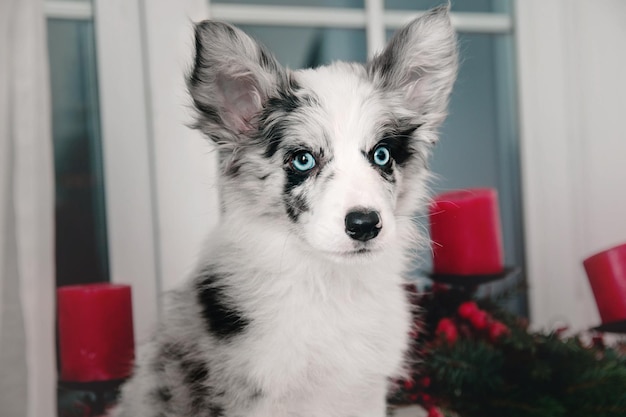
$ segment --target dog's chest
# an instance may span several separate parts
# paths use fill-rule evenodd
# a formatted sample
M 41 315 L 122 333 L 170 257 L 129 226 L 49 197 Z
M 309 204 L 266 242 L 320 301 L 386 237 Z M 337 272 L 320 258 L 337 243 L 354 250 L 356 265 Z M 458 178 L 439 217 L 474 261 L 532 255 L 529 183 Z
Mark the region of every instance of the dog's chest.
M 358 283 L 355 285 L 329 289 L 325 294 L 312 292 L 305 288 L 295 288 L 285 293 L 276 303 L 269 303 L 258 310 L 248 335 L 242 340 L 241 353 L 247 357 L 247 365 L 262 385 L 274 391 L 284 391 L 301 390 L 333 381 L 335 385 L 353 386 L 373 377 L 379 378 L 399 373 L 406 345 L 410 316 L 405 296 L 400 285 L 376 285 L 372 288 Z

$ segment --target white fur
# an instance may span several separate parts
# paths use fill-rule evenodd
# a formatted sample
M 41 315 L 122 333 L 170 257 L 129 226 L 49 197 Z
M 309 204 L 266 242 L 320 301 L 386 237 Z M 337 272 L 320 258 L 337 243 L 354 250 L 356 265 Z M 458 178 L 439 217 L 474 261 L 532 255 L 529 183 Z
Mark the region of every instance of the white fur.
M 223 170 L 221 185 L 223 211 L 220 226 L 212 232 L 203 258 L 186 286 L 169 295 L 167 315 L 150 343 L 140 351 L 135 376 L 125 385 L 121 402 L 114 415 L 122 417 L 190 416 L 327 417 L 385 416 L 390 380 L 403 375 L 413 313 L 403 288 L 412 251 L 421 241 L 411 216 L 424 205 L 428 173 L 426 161 L 443 115 L 456 70 L 455 39 L 445 7 L 434 11 L 402 30 L 387 50 L 367 66 L 339 63 L 317 69 L 291 72 L 280 67 L 249 37 L 228 25 L 206 22 L 198 26 L 197 64 L 190 78 L 190 90 L 200 113 L 198 126 L 218 144 Z M 411 156 L 403 165 L 395 161 L 387 173 L 375 166 L 367 153 L 382 143 L 394 122 L 415 126 L 399 139 Z M 365 241 L 348 236 L 345 215 L 358 208 L 378 211 L 382 228 L 376 237 Z M 316 156 L 316 169 L 290 186 L 294 171 L 290 161 L 294 149 L 310 150 Z M 280 143 L 271 151 L 272 127 L 281 125 Z M 291 95 L 280 104 L 270 102 L 282 93 Z M 242 317 L 241 327 L 232 317 Z

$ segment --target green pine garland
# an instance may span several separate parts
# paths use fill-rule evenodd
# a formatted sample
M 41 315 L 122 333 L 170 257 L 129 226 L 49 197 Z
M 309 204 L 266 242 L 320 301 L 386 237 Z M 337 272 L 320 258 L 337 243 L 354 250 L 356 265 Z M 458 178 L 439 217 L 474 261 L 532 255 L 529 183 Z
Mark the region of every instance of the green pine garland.
M 421 296 L 414 294 L 415 302 L 423 308 L 420 321 L 421 332 L 417 335 L 413 349 L 416 362 L 412 381 L 400 381 L 401 389 L 391 398 L 394 404 L 418 403 L 433 411 L 437 406 L 447 414 L 465 417 L 619 417 L 626 417 L 626 355 L 616 348 L 605 347 L 599 338 L 593 346 L 585 345 L 579 336 L 564 338 L 557 332 L 545 334 L 528 331 L 526 321 L 500 308 L 494 300 L 482 299 L 467 303 L 473 296 L 471 292 L 455 289 L 437 290 Z M 464 303 L 466 310 L 464 317 L 459 308 Z M 500 331 L 491 332 L 498 325 Z

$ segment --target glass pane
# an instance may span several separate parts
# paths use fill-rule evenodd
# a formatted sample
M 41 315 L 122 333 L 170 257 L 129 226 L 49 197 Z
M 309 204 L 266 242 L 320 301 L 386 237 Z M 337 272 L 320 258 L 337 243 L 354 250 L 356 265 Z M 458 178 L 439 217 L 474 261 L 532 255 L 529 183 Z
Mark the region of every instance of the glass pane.
M 56 192 L 56 268 L 57 286 L 108 280 L 108 263 L 106 225 L 100 135 L 93 22 L 87 21 L 48 19 L 48 36 L 52 97 Z
M 442 129 L 441 139 L 433 155 L 432 168 L 439 176 L 435 189 L 440 190 L 484 186 L 499 188 L 501 204 L 510 202 L 510 196 L 520 201 L 520 195 L 511 196 L 510 190 L 504 188 L 501 156 L 509 141 L 504 136 L 508 134 L 512 109 L 501 101 L 510 101 L 514 92 L 513 74 L 510 74 L 508 86 L 498 82 L 498 71 L 497 40 L 504 41 L 510 36 L 479 34 L 460 34 L 461 65 L 459 75 L 453 91 L 450 106 L 450 114 Z M 502 213 L 507 246 L 507 258 L 509 262 L 521 261 L 514 256 L 515 242 L 510 239 L 514 231 L 513 223 L 521 220 L 513 218 L 512 213 L 507 210 Z M 516 165 L 508 168 L 517 171 Z M 502 97 L 503 92 L 508 98 Z
M 508 6 L 511 0 L 472 0 L 470 1 L 453 1 L 451 9 L 454 12 L 497 12 Z M 391 10 L 395 9 L 404 10 L 425 10 L 445 4 L 447 2 L 440 0 L 385 0 L 385 7 Z
M 313 7 L 331 7 L 354 8 L 364 8 L 364 0 L 300 0 L 296 2 L 292 0 L 222 0 L 213 2 L 214 5 L 216 3 L 221 4 L 230 4 L 263 5 L 296 6 Z
M 490 187 L 498 189 L 506 265 L 524 267 L 524 250 L 518 140 L 515 116 L 516 86 L 513 59 L 513 35 L 473 34 L 459 33 L 460 70 L 450 101 L 449 115 L 441 129 L 440 140 L 433 152 L 431 167 L 436 176 L 432 183 L 433 193 L 454 189 L 476 187 Z M 524 295 L 511 300 L 510 308 L 518 314 L 526 314 L 526 303 Z M 430 263 L 430 253 L 423 253 L 423 260 Z M 422 265 L 421 269 L 430 267 Z M 512 284 L 508 281 L 504 286 Z
M 365 62 L 367 56 L 365 31 L 356 29 L 314 28 L 274 27 L 250 25 L 237 25 L 243 30 L 269 48 L 281 64 L 293 69 L 313 67 L 330 63 L 337 60 Z

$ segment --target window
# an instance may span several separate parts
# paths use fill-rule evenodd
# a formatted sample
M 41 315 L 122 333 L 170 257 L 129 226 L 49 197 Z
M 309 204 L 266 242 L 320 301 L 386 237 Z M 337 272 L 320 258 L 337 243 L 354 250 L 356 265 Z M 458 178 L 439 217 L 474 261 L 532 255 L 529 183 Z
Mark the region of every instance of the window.
M 434 0 L 343 0 L 308 0 L 295 6 L 288 0 L 201 2 L 186 0 L 179 2 L 126 0 L 48 1 L 52 74 L 67 85 L 54 90 L 55 138 L 58 148 L 57 178 L 65 176 L 61 165 L 71 157 L 64 143 L 82 147 L 78 164 L 84 176 L 58 180 L 58 185 L 87 186 L 82 203 L 93 227 L 88 234 L 90 241 L 79 249 L 90 253 L 89 267 L 95 270 L 79 277 L 131 283 L 138 340 L 147 337 L 159 310 L 159 294 L 181 281 L 192 267 L 201 244 L 218 217 L 213 156 L 199 135 L 184 126 L 190 121 L 183 75 L 189 64 L 192 46 L 190 22 L 209 17 L 230 21 L 266 43 L 282 63 L 294 68 L 326 63 L 338 59 L 362 61 L 382 47 L 387 35 L 424 9 L 442 3 Z M 507 264 L 524 266 L 516 120 L 511 1 L 477 0 L 453 4 L 453 21 L 459 33 L 462 60 L 459 78 L 452 99 L 450 115 L 443 127 L 441 141 L 434 154 L 431 167 L 438 175 L 434 191 L 471 186 L 491 186 L 499 189 Z M 74 244 L 69 227 L 59 227 L 60 237 Z M 525 314 L 525 302 L 522 298 L 511 307 Z M 81 68 L 62 69 L 71 59 L 80 63 Z
M 104 185 L 98 99 L 98 92 L 93 21 L 89 19 L 77 19 L 52 16 L 48 21 L 48 35 L 53 117 L 53 134 L 55 163 L 56 205 L 56 268 L 57 286 L 108 280 L 108 247 L 107 240 Z

